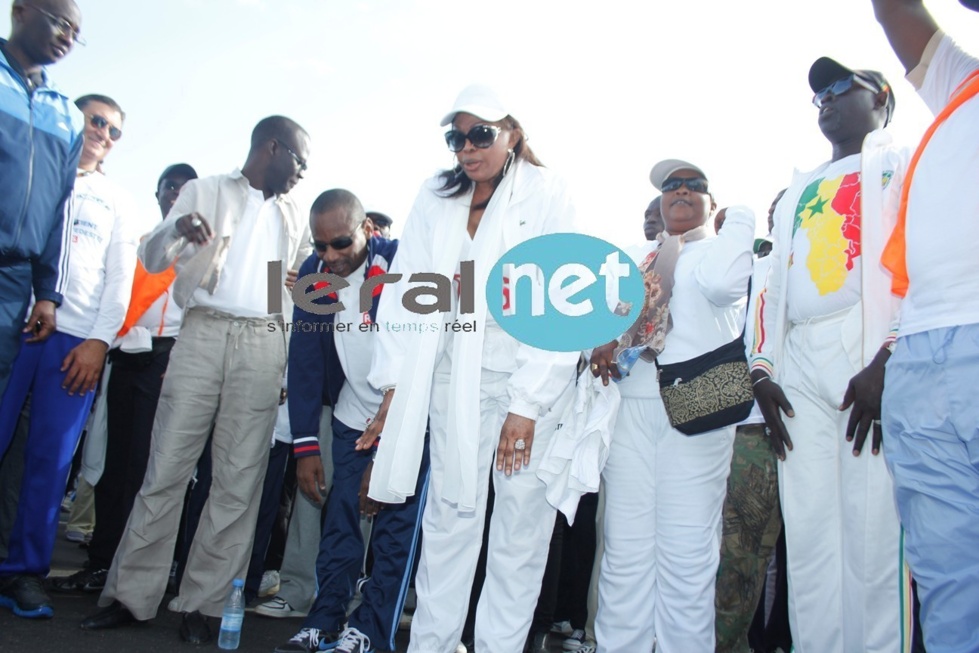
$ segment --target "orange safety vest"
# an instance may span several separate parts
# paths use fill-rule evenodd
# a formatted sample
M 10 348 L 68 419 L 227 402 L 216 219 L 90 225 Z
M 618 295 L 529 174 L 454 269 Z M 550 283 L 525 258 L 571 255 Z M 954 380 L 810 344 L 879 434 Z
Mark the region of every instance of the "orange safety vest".
M 156 300 L 168 290 L 176 277 L 175 264 L 160 273 L 149 273 L 145 268 L 142 263 L 137 260 L 137 265 L 134 277 L 130 302 L 123 326 L 118 333 L 119 338 L 124 336 L 145 313 Z
M 906 252 L 906 217 L 909 193 L 914 173 L 921 155 L 937 129 L 950 115 L 964 103 L 979 93 L 979 69 L 970 74 L 955 91 L 950 102 L 937 116 L 925 133 L 910 161 L 902 188 L 896 225 L 881 255 L 881 264 L 892 273 L 892 292 L 901 297 L 906 296 L 909 285 Z

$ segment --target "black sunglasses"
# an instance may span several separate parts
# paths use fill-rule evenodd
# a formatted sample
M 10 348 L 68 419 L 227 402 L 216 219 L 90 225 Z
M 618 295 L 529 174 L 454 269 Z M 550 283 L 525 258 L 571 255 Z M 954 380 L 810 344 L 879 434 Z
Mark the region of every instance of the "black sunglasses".
M 875 88 L 872 84 L 860 77 L 854 74 L 834 82 L 821 90 L 814 95 L 812 102 L 817 108 L 821 108 L 827 97 L 831 95 L 834 97 L 843 95 L 852 89 L 853 85 L 856 84 L 874 93 L 880 93 L 882 89 Z
M 686 186 L 690 191 L 698 193 L 708 193 L 708 184 L 707 180 L 700 178 L 678 178 L 674 177 L 666 180 L 662 183 L 660 190 L 665 192 L 678 190 L 682 186 Z
M 355 229 L 353 233 L 348 236 L 339 237 L 327 242 L 314 240 L 310 241 L 315 250 L 321 253 L 325 253 L 330 248 L 337 250 L 342 250 L 351 246 L 354 242 L 354 238 L 356 231 L 362 227 L 364 223 L 363 220 Z
M 278 139 L 273 139 L 289 153 L 294 160 L 298 167 L 300 172 L 304 172 L 308 168 L 306 160 L 303 159 L 294 151 L 287 145 Z
M 482 149 L 488 148 L 493 145 L 502 130 L 498 127 L 491 125 L 485 125 L 481 124 L 473 127 L 467 133 L 454 129 L 445 133 L 445 140 L 450 151 L 455 152 L 459 152 L 463 150 L 467 139 L 474 147 Z
M 90 115 L 89 119 L 92 126 L 97 129 L 104 129 L 108 127 L 109 136 L 112 141 L 118 141 L 122 135 L 122 131 L 117 127 L 110 125 L 107 119 L 99 115 Z

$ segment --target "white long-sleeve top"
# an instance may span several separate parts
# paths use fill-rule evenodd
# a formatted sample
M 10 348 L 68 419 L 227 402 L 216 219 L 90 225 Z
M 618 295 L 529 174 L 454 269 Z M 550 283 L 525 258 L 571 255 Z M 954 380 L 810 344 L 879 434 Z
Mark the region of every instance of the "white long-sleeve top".
M 485 290 L 485 274 L 504 252 L 528 239 L 547 234 L 574 231 L 574 209 L 565 183 L 548 170 L 518 160 L 494 194 L 466 257 L 474 260 L 477 333 L 454 333 L 451 338 L 441 337 L 444 321 L 455 319 L 455 315 L 419 315 L 404 308 L 402 299 L 411 288 L 411 273 L 433 272 L 452 279 L 466 250 L 466 225 L 472 193 L 454 198 L 440 197 L 437 177 L 424 184 L 407 219 L 391 272 L 405 274 L 401 281 L 386 288 L 380 299 L 377 337 L 368 381 L 378 390 L 398 386 L 383 432 L 371 482 L 370 497 L 386 502 L 400 502 L 413 493 L 431 396 L 431 382 L 436 363 L 451 347 L 453 383 L 451 407 L 438 407 L 449 412 L 449 427 L 460 435 L 451 444 L 450 458 L 458 457 L 459 463 L 449 469 L 442 485 L 442 499 L 458 504 L 465 511 L 475 507 L 476 446 L 479 430 L 478 395 L 481 369 L 491 369 L 502 361 L 510 362 L 506 369 L 495 370 L 510 374 L 507 386 L 508 412 L 535 420 L 550 410 L 570 385 L 579 353 L 546 351 L 519 342 L 501 329 L 491 327 L 487 302 L 503 301 L 503 297 L 479 297 Z M 391 331 L 387 324 L 413 324 L 438 329 L 440 333 Z M 472 409 L 472 392 L 476 392 L 476 408 Z
M 753 266 L 752 252 L 755 229 L 755 215 L 745 206 L 732 206 L 727 209 L 725 222 L 717 235 L 684 244 L 674 271 L 674 285 L 669 304 L 674 326 L 666 336 L 664 349 L 657 359 L 662 365 L 691 359 L 716 349 L 738 337 L 743 330 L 748 284 Z
M 669 305 L 674 325 L 666 337 L 664 349 L 657 359 L 660 364 L 676 363 L 697 357 L 730 342 L 739 336 L 744 328 L 747 299 L 748 281 L 752 274 L 755 215 L 745 206 L 732 206 L 727 209 L 725 222 L 717 235 L 712 234 L 703 239 L 685 243 L 678 258 L 674 272 L 674 285 Z M 622 398 L 652 398 L 659 395 L 656 365 L 641 358 L 618 385 Z M 627 251 L 638 265 L 658 246 L 657 241 L 648 241 Z
M 120 187 L 100 173 L 93 172 L 76 178 L 71 205 L 70 225 L 71 251 L 69 276 L 63 302 L 56 312 L 57 331 L 85 339 L 98 339 L 111 346 L 124 320 L 128 307 L 136 261 L 139 232 L 139 226 L 131 199 Z
M 844 321 L 844 342 L 859 342 L 859 351 L 852 351 L 853 364 L 867 366 L 882 346 L 893 339 L 900 321 L 898 298 L 890 292 L 890 276 L 880 262 L 881 253 L 894 227 L 908 158 L 907 149 L 893 145 L 891 136 L 884 130 L 875 130 L 865 137 L 860 158 L 860 178 L 874 183 L 862 182 L 860 195 L 861 219 L 859 234 L 862 260 L 860 282 L 860 302 L 849 310 Z M 801 197 L 810 180 L 829 165 L 825 163 L 812 172 L 796 172 L 790 185 L 775 209 L 774 247 L 770 255 L 771 267 L 755 318 L 754 346 L 750 360 L 752 370 L 761 370 L 779 380 L 783 363 L 783 349 L 790 321 L 788 305 L 791 300 L 786 279 L 793 260 L 792 231 Z
M 378 322 L 407 323 L 455 321 L 455 314 L 424 316 L 409 312 L 402 304 L 403 293 L 414 286 L 407 282 L 412 273 L 437 271 L 448 221 L 458 217 L 458 206 L 469 206 L 471 195 L 453 198 L 440 197 L 436 192 L 441 180 L 435 177 L 424 184 L 408 216 L 391 272 L 405 274 L 399 283 L 387 287 L 380 300 Z M 551 407 L 564 389 L 564 383 L 554 383 L 556 375 L 564 381 L 575 365 L 579 354 L 541 350 L 519 342 L 494 324 L 489 329 L 482 323 L 478 328 L 487 328 L 483 349 L 495 362 L 505 358 L 513 362 L 510 370 L 503 370 L 512 373 L 508 386 L 509 412 L 535 420 Z M 546 234 L 574 231 L 574 210 L 565 183 L 546 169 L 522 163 L 514 168 L 518 178 L 503 228 L 504 247 L 499 254 L 531 238 Z M 406 356 L 406 334 L 382 329 L 377 334 L 371 370 L 368 380 L 375 388 L 382 389 L 397 385 Z M 442 356 L 449 338 L 441 337 L 437 358 Z

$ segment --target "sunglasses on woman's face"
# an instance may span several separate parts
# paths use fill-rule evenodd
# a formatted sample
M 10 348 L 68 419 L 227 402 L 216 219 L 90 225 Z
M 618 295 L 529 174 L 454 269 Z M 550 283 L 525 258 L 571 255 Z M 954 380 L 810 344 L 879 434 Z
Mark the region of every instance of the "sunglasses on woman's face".
M 470 129 L 467 133 L 454 129 L 445 133 L 445 140 L 450 151 L 455 152 L 459 152 L 463 150 L 467 140 L 476 148 L 484 149 L 492 146 L 501 132 L 501 128 L 491 125 L 476 125 Z
M 678 190 L 682 186 L 686 186 L 690 191 L 698 193 L 708 193 L 708 183 L 705 179 L 699 178 L 669 178 L 662 183 L 660 191 L 665 192 Z
M 101 130 L 108 127 L 109 136 L 112 141 L 116 141 L 120 139 L 122 135 L 122 131 L 118 128 L 111 125 L 103 116 L 97 115 L 91 115 L 89 118 L 91 125 L 95 128 Z

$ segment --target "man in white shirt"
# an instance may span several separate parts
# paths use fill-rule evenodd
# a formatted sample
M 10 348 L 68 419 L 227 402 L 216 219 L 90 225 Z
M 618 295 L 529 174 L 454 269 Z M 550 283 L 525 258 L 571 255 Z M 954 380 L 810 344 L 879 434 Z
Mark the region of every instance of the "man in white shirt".
M 902 607 L 910 597 L 910 583 L 901 561 L 900 528 L 893 502 L 891 481 L 880 453 L 880 396 L 898 305 L 890 290 L 890 279 L 877 260 L 892 229 L 907 157 L 906 152 L 891 145 L 891 136 L 883 130 L 892 116 L 895 96 L 887 81 L 876 71 L 852 70 L 824 56 L 813 63 L 808 75 L 819 127 L 831 147 L 831 159 L 810 172 L 798 172 L 776 208 L 771 269 L 756 321 L 756 337 L 751 363 L 755 393 L 779 461 L 779 489 L 786 537 L 790 624 L 794 649 L 799 653 L 886 653 L 898 650 L 911 634 L 903 632 Z M 869 432 L 872 440 L 869 455 L 862 450 Z
M 213 428 L 213 476 L 211 489 L 188 558 L 179 593 L 170 606 L 183 613 L 181 638 L 195 644 L 212 639 L 205 616 L 219 617 L 233 578 L 244 578 L 251 549 L 261 490 L 286 362 L 286 343 L 283 331 L 269 327 L 282 319 L 269 305 L 269 288 L 286 281 L 286 270 L 309 254 L 309 229 L 289 193 L 305 172 L 310 138 L 297 123 L 280 115 L 261 120 L 253 130 L 250 150 L 244 166 L 233 173 L 188 181 L 166 219 L 140 244 L 140 260 L 151 274 L 177 263 L 172 299 L 185 308 L 184 320 L 170 358 L 153 427 L 152 446 L 146 474 L 112 564 L 100 602 L 104 609 L 81 622 L 84 629 L 101 629 L 154 617 L 166 588 L 185 488 Z
M 170 286 L 175 275 L 172 269 L 152 275 L 137 263 L 126 319 L 110 352 L 106 386 L 106 433 L 103 440 L 104 466 L 94 490 L 97 519 L 88 551 L 85 569 L 51 582 L 54 590 L 93 592 L 103 589 L 110 564 L 123 534 L 127 518 L 144 477 L 150 450 L 150 438 L 155 414 L 171 350 L 180 327 L 183 311 L 171 298 Z M 156 195 L 163 219 L 176 200 L 180 189 L 188 181 L 199 176 L 189 164 L 176 164 L 168 167 L 158 180 Z M 93 432 L 90 426 L 87 437 L 92 444 Z
M 936 118 L 916 151 L 909 171 L 895 235 L 885 248 L 883 263 L 894 273 L 895 290 L 903 296 L 900 330 L 893 355 L 887 364 L 883 409 L 886 460 L 893 477 L 898 509 L 905 528 L 905 550 L 918 587 L 925 647 L 931 653 L 979 652 L 979 534 L 979 405 L 974 394 L 979 372 L 979 263 L 974 247 L 979 240 L 979 187 L 976 183 L 979 155 L 979 58 L 962 50 L 936 23 L 920 0 L 873 0 L 874 11 L 910 80 Z M 961 4 L 979 11 L 979 2 L 963 0 Z
M 90 411 L 107 352 L 126 315 L 136 258 L 138 227 L 128 196 L 97 169 L 122 134 L 123 112 L 115 101 L 103 95 L 86 95 L 75 102 L 85 117 L 85 140 L 69 208 L 71 248 L 69 279 L 61 306 L 56 310 L 57 330 L 48 340 L 38 343 L 24 341 L 14 363 L 11 380 L 0 404 L 0 452 L 4 451 L 28 392 L 32 392 L 29 436 L 17 517 L 10 537 L 9 556 L 0 566 L 0 603 L 23 617 L 51 617 L 54 611 L 39 582 L 49 570 L 58 523 L 59 508 L 74 451 Z

